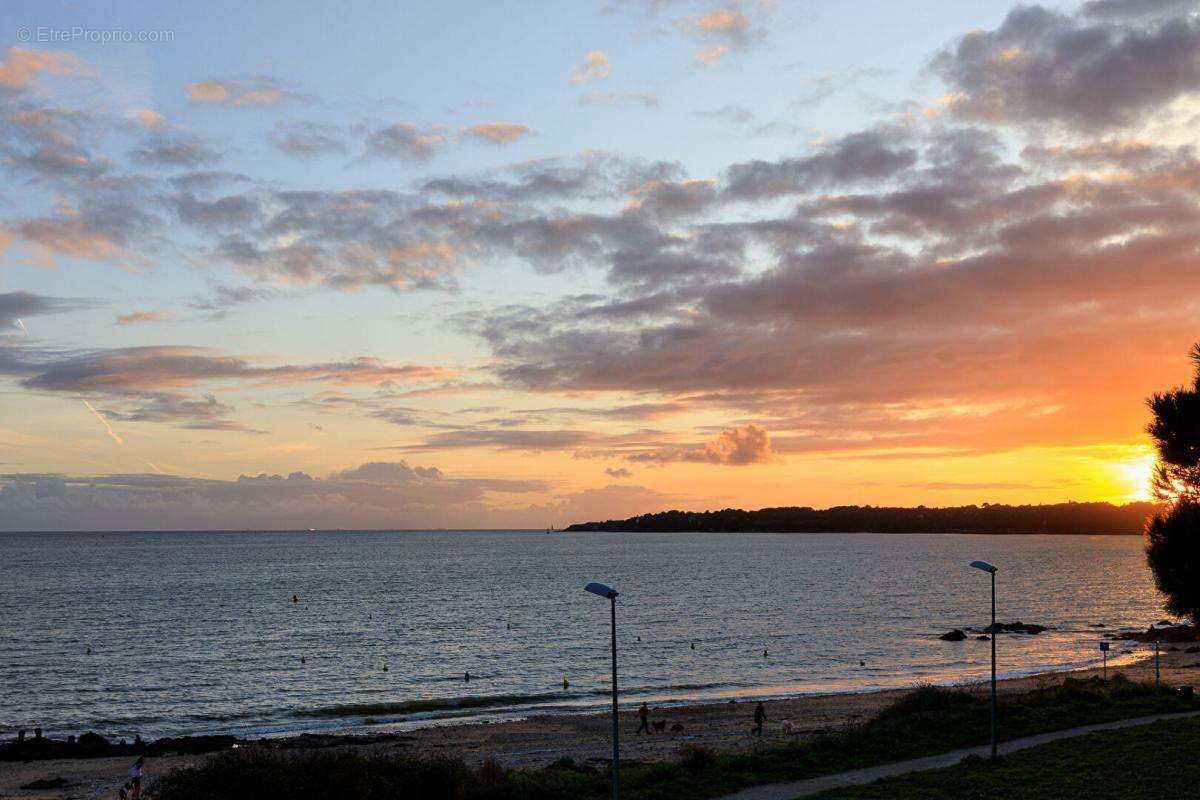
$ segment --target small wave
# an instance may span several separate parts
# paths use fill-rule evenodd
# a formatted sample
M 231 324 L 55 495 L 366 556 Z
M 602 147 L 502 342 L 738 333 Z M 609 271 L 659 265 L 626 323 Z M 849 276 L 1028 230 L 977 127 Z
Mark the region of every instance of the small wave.
M 296 715 L 302 717 L 312 717 L 397 716 L 474 709 L 532 705 L 568 699 L 573 695 L 562 693 L 471 696 L 391 702 L 348 703 L 298 711 Z

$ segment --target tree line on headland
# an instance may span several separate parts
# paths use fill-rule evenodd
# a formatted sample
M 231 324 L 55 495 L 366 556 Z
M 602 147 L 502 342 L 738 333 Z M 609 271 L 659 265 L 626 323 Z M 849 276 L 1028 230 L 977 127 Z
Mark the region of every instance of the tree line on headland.
M 1118 505 L 1100 502 L 1072 502 L 1046 505 L 1021 505 L 985 504 L 942 508 L 919 506 L 914 508 L 871 506 L 841 506 L 824 509 L 805 507 L 783 507 L 754 510 L 731 509 L 697 512 L 676 510 L 636 516 L 627 519 L 573 524 L 566 531 L 682 532 L 915 533 L 1062 534 L 1141 535 L 1148 519 L 1162 507 L 1158 503 L 1140 502 Z

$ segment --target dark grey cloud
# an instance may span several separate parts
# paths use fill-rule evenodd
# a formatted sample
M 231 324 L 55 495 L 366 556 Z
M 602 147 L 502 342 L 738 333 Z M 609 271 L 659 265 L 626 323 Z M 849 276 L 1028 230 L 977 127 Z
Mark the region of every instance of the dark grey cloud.
M 176 190 L 183 192 L 203 192 L 208 191 L 231 184 L 244 184 L 252 180 L 249 176 L 228 171 L 212 170 L 198 170 L 170 177 L 169 182 Z
M 221 160 L 221 155 L 207 143 L 197 137 L 178 135 L 157 135 L 151 137 L 141 146 L 131 151 L 130 156 L 138 164 L 176 168 L 195 168 Z
M 24 218 L 10 222 L 12 230 L 41 253 L 44 261 L 53 261 L 58 255 L 97 261 L 118 261 L 124 258 L 137 258 L 137 254 L 130 252 L 132 244 L 139 243 L 151 248 L 150 239 L 162 229 L 162 224 L 139 191 L 118 183 L 111 186 L 90 186 L 76 198 L 78 203 L 76 208 L 62 202 L 52 216 Z
M 432 179 L 422 184 L 422 191 L 461 199 L 498 200 L 517 202 L 538 202 L 568 200 L 598 200 L 619 198 L 628 194 L 638 187 L 659 181 L 677 181 L 684 177 L 683 166 L 677 162 L 628 159 L 605 153 L 590 153 L 579 157 L 543 159 L 476 176 L 455 176 Z
M 346 153 L 348 149 L 343 132 L 335 126 L 301 119 L 276 124 L 269 137 L 270 141 L 275 148 L 288 155 L 306 159 L 325 155 Z
M 1021 6 L 1013 10 L 995 31 L 972 31 L 934 59 L 933 68 L 958 95 L 952 97 L 951 109 L 960 116 L 992 122 L 1060 123 L 1081 130 L 1100 130 L 1137 122 L 1146 112 L 1200 88 L 1200 18 L 1186 13 L 1134 22 L 1127 19 L 1109 20 L 1120 9 L 1146 8 L 1149 4 L 1107 2 L 1084 7 L 1091 16 L 1069 16 L 1037 6 Z M 1160 10 L 1167 10 L 1171 4 L 1159 3 Z
M 444 130 L 436 126 L 428 129 L 420 129 L 411 123 L 406 122 L 381 126 L 367 132 L 364 141 L 364 152 L 368 157 L 417 161 L 427 161 L 447 142 L 447 136 Z
M 319 385 L 329 387 L 372 387 L 380 389 L 442 379 L 447 374 L 441 368 L 389 363 L 368 357 L 306 364 L 275 364 L 217 353 L 204 348 L 176 346 L 151 346 L 66 352 L 34 348 L 20 342 L 0 347 L 0 373 L 15 380 L 24 390 L 93 398 L 103 414 L 113 420 L 172 424 L 179 427 L 207 430 L 228 430 L 262 434 L 232 419 L 236 409 L 208 391 L 195 398 L 185 392 L 213 384 L 241 389 L 281 385 Z M 7 308 L 15 315 L 17 311 L 61 309 L 43 299 L 27 296 L 0 296 L 0 309 Z M 0 322 L 10 312 L 0 311 Z
M 112 166 L 107 158 L 94 154 L 92 149 L 102 126 L 93 116 L 83 111 L 53 107 L 41 107 L 22 100 L 15 101 L 0 109 L 0 153 L 6 166 L 14 171 L 45 179 L 94 179 L 105 173 Z
M 656 217 L 667 218 L 701 214 L 717 203 L 718 191 L 715 181 L 700 180 L 684 181 L 652 180 L 634 188 L 631 192 L 640 211 Z
M 10 155 L 5 158 L 5 163 L 12 168 L 50 177 L 73 177 L 77 178 L 96 177 L 104 173 L 110 167 L 106 159 L 94 160 L 85 150 L 67 147 L 43 147 L 35 151 Z
M 867 131 L 848 135 L 822 146 L 812 155 L 775 161 L 754 161 L 735 164 L 726 169 L 724 194 L 735 200 L 761 200 L 786 195 L 808 193 L 835 185 L 844 185 L 866 180 L 881 181 L 892 177 L 916 163 L 918 151 L 906 142 L 906 133 L 898 131 Z
M 214 394 L 207 393 L 198 399 L 189 398 L 181 394 L 166 392 L 138 393 L 125 410 L 101 406 L 98 411 L 111 421 L 126 422 L 145 422 L 169 424 L 185 429 L 196 430 L 231 431 L 246 433 L 263 434 L 268 432 L 247 427 L 232 418 L 237 408 L 218 400 Z
M 738 275 L 739 265 L 726 259 L 695 254 L 690 250 L 667 251 L 654 252 L 618 251 L 611 256 L 612 265 L 608 273 L 609 282 L 617 285 L 638 287 L 642 291 L 693 281 L 711 282 Z
M 175 210 L 181 220 L 193 226 L 216 229 L 239 228 L 256 223 L 262 216 L 260 203 L 256 198 L 246 195 L 230 195 L 210 200 L 199 198 L 191 194 L 186 193 L 175 196 L 174 200 Z
M 1195 0 L 1092 0 L 1080 6 L 1080 13 L 1084 16 L 1104 18 L 1140 17 L 1194 11 L 1196 7 Z
M 15 326 L 17 319 L 61 313 L 88 307 L 91 303 L 85 300 L 58 298 L 22 291 L 0 293 L 0 328 L 5 329 Z
M 440 368 L 415 365 L 395 365 L 367 357 L 331 362 L 266 365 L 241 357 L 217 354 L 205 348 L 181 346 L 145 346 L 89 351 L 67 355 L 43 365 L 36 373 L 24 379 L 21 384 L 32 390 L 81 393 L 92 392 L 116 393 L 159 390 L 163 388 L 189 386 L 206 381 L 237 381 L 267 384 L 321 382 L 345 385 L 363 384 L 376 385 L 440 378 L 445 374 Z
M 219 315 L 234 307 L 267 299 L 273 296 L 270 291 L 256 287 L 246 286 L 229 286 L 222 285 L 214 287 L 210 295 L 198 299 L 189 304 L 192 308 L 213 312 Z
M 541 452 L 548 451 L 571 450 L 598 439 L 597 434 L 581 430 L 472 429 L 436 432 L 418 443 L 383 447 L 379 449 L 416 452 L 449 449 L 484 448 L 507 451 Z
M 0 474 L 0 527 L 4 530 L 144 530 L 349 528 L 500 527 L 514 524 L 535 525 L 546 519 L 547 507 L 530 508 L 525 515 L 495 507 L 494 497 L 548 492 L 552 489 L 548 481 L 453 477 L 434 466 L 414 466 L 401 462 L 370 462 L 320 479 L 297 469 L 286 476 L 274 474 L 241 475 L 237 480 L 214 480 L 171 475 L 122 474 L 75 477 L 52 474 Z M 563 511 L 579 499 L 569 494 L 556 499 Z

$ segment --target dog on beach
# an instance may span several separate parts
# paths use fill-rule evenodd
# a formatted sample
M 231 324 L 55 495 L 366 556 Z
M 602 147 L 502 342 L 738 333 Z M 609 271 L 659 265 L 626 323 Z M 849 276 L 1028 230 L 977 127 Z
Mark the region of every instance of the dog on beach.
M 659 732 L 663 732 L 666 727 L 667 721 L 666 719 L 658 721 L 653 721 L 652 725 L 654 729 Z

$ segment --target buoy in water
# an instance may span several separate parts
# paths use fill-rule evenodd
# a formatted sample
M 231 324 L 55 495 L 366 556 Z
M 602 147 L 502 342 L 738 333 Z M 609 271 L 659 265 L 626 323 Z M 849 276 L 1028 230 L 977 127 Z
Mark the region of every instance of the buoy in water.
M 300 663 L 302 664 L 306 663 L 306 658 L 303 656 L 301 656 L 300 659 Z
M 764 649 L 763 653 L 763 657 L 768 657 L 768 650 L 766 649 Z
M 470 671 L 468 671 L 464 673 L 464 680 L 465 682 L 469 682 L 471 680 L 471 676 L 469 672 Z
M 691 642 L 691 650 L 695 650 L 696 649 L 694 641 L 692 644 Z
M 570 685 L 568 679 L 564 677 L 562 684 L 564 690 L 568 689 Z
M 293 603 L 298 603 L 298 595 L 295 595 L 294 593 L 292 600 Z
M 382 670 L 384 672 L 388 672 L 389 670 L 389 668 L 387 664 L 383 665 Z

